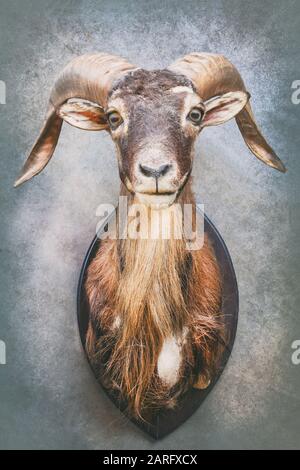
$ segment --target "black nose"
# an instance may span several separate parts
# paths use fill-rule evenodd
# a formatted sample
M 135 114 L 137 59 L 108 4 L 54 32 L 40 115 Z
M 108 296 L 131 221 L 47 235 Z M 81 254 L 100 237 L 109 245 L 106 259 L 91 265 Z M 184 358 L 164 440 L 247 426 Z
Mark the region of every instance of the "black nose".
M 160 178 L 162 176 L 166 175 L 166 174 L 169 170 L 171 167 L 171 165 L 169 164 L 161 165 L 160 167 L 156 168 L 152 168 L 145 165 L 140 164 L 139 166 L 141 173 L 148 177 L 152 177 L 156 179 Z

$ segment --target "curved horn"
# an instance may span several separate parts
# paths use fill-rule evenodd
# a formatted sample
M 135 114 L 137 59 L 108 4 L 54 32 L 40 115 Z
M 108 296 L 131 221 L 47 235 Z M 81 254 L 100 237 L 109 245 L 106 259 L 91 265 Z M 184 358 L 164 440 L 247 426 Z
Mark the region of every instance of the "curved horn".
M 35 143 L 24 165 L 20 175 L 14 185 L 16 187 L 28 180 L 42 171 L 53 155 L 59 137 L 62 124 L 62 118 L 58 113 L 58 108 L 70 98 L 77 98 L 97 103 L 103 108 L 106 106 L 108 96 L 114 82 L 119 79 L 130 70 L 136 69 L 136 67 L 120 57 L 103 53 L 82 55 L 72 60 L 64 69 L 56 81 L 52 90 L 45 122 Z
M 169 70 L 187 76 L 193 83 L 198 93 L 205 101 L 215 96 L 234 91 L 246 91 L 244 83 L 239 73 L 233 64 L 227 59 L 221 55 L 206 53 L 192 53 L 181 58 L 168 67 Z M 241 133 L 248 147 L 255 156 L 266 164 L 282 172 L 286 171 L 285 167 L 273 150 L 268 144 L 261 133 L 255 121 L 249 101 L 236 117 L 236 120 Z

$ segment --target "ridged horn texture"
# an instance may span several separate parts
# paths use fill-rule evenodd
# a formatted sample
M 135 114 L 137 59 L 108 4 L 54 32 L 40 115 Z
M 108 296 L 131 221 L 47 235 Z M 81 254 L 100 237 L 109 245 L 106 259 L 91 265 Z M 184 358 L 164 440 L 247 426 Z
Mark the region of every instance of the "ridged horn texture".
M 215 96 L 234 91 L 246 91 L 244 83 L 239 73 L 234 65 L 222 55 L 207 53 L 192 53 L 179 59 L 167 68 L 172 71 L 186 76 L 192 81 L 198 93 L 205 101 Z M 286 171 L 285 167 L 273 150 L 268 144 L 261 133 L 255 121 L 249 101 L 236 117 L 236 121 L 247 146 L 255 156 L 266 164 L 282 172 Z
M 57 113 L 58 108 L 69 99 L 76 98 L 87 100 L 99 104 L 103 109 L 106 105 L 108 96 L 114 82 L 130 71 L 136 69 L 136 67 L 120 57 L 103 53 L 96 53 L 83 55 L 74 59 L 65 67 L 55 83 L 51 93 L 48 109 L 44 125 L 24 165 L 20 175 L 16 181 L 14 187 L 18 186 L 28 180 L 42 171 L 53 155 L 59 137 L 62 124 L 62 119 Z

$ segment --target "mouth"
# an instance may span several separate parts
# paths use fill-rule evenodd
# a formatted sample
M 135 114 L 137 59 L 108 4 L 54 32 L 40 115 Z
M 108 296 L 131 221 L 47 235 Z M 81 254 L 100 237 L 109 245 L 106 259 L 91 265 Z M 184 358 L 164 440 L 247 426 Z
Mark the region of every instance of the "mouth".
M 171 206 L 175 201 L 178 193 L 177 191 L 175 192 L 153 193 L 137 192 L 135 193 L 135 197 L 138 203 L 140 203 L 148 206 L 154 209 L 158 209 L 165 208 Z
M 124 183 L 127 189 L 134 197 L 136 202 L 150 207 L 155 209 L 166 208 L 172 205 L 176 200 L 182 192 L 189 178 L 191 171 L 190 169 L 180 180 L 176 182 L 178 184 L 169 184 L 168 187 L 162 188 L 154 187 L 148 188 L 143 185 L 133 185 L 127 177 Z

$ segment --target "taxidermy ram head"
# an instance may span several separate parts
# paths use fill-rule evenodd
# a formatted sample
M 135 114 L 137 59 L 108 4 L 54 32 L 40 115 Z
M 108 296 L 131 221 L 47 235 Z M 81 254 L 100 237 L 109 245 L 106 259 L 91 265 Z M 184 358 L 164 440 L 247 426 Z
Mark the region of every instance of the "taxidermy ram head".
M 107 130 L 115 143 L 123 194 L 147 207 L 173 208 L 175 202 L 195 204 L 189 184 L 193 161 L 194 141 L 204 127 L 221 124 L 235 117 L 245 142 L 253 154 L 266 164 L 284 173 L 286 168 L 263 137 L 255 122 L 249 102 L 250 96 L 237 69 L 223 56 L 204 53 L 193 53 L 178 60 L 166 69 L 151 71 L 138 68 L 121 58 L 101 53 L 78 57 L 71 61 L 60 74 L 51 92 L 46 121 L 15 185 L 19 185 L 41 172 L 51 159 L 57 144 L 63 121 L 84 130 Z M 222 276 L 210 242 L 206 238 L 203 249 L 189 254 L 181 240 L 160 240 L 156 242 L 129 240 L 104 240 L 88 271 L 85 285 L 90 309 L 89 324 L 86 340 L 86 349 L 95 371 L 105 378 L 106 386 L 118 391 L 128 404 L 134 416 L 141 417 L 146 409 L 173 406 L 188 387 L 206 388 L 213 377 L 217 362 L 218 337 L 222 336 L 226 344 L 226 334 L 220 329 Z
M 105 130 L 109 132 L 116 146 L 121 180 L 129 191 L 139 195 L 141 200 L 146 202 L 162 198 L 169 203 L 173 202 L 190 175 L 192 166 L 194 141 L 204 127 L 222 124 L 235 116 L 242 135 L 248 147 L 255 156 L 271 167 L 283 172 L 286 168 L 263 137 L 255 122 L 249 102 L 250 96 L 237 69 L 223 56 L 205 53 L 194 53 L 181 58 L 164 70 L 150 71 L 138 68 L 121 58 L 103 53 L 89 55 L 84 55 L 74 59 L 67 65 L 58 78 L 52 90 L 45 123 L 15 185 L 19 185 L 41 172 L 53 155 L 59 136 L 63 120 L 76 127 L 86 130 Z

